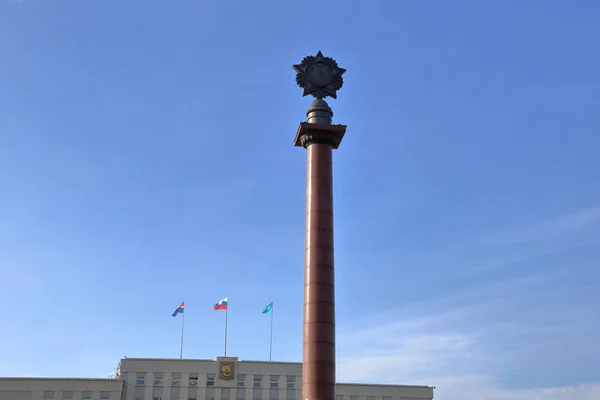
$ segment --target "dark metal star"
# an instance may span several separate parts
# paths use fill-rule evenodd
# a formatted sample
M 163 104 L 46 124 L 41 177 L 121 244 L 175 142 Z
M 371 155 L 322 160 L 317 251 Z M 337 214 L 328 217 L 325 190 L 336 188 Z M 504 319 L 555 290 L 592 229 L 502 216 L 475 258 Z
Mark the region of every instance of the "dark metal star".
M 331 58 L 323 56 L 320 50 L 316 56 L 308 56 L 303 59 L 301 63 L 293 66 L 293 68 L 296 72 L 296 83 L 303 89 L 303 96 L 311 95 L 319 100 L 329 96 L 335 99 L 337 98 L 336 92 L 342 87 L 343 83 L 342 75 L 346 72 L 347 69 L 339 68 L 337 62 Z

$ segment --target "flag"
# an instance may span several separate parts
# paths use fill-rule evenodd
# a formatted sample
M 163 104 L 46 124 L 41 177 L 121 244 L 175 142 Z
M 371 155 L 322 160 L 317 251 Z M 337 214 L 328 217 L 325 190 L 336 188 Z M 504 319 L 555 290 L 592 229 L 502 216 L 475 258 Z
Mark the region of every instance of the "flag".
M 182 302 L 177 308 L 172 315 L 174 317 L 176 317 L 178 313 L 184 313 L 184 302 Z
M 273 312 L 273 302 L 271 302 L 262 310 L 262 314 L 272 314 Z
M 214 310 L 227 310 L 228 299 L 226 297 L 214 305 Z

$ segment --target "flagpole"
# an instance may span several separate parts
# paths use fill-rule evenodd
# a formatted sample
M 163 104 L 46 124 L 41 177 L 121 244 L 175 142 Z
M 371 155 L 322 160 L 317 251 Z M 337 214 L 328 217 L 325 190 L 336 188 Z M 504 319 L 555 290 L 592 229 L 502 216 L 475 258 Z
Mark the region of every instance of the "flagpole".
M 182 315 L 182 328 L 181 337 L 180 354 L 180 359 L 182 359 L 183 350 L 184 332 L 184 322 L 185 312 L 183 312 Z
M 227 338 L 228 320 L 228 309 L 226 309 L 225 325 L 225 329 L 224 346 L 224 355 L 226 358 L 227 354 Z
M 274 315 L 273 306 L 271 311 L 270 332 L 270 355 L 269 360 L 271 363 L 272 359 L 272 351 L 273 333 L 273 313 Z

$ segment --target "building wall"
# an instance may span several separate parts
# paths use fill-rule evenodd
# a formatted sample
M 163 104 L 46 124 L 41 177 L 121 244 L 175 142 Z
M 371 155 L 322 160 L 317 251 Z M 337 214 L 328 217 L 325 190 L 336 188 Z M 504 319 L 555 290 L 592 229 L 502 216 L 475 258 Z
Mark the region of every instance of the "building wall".
M 300 363 L 249 361 L 240 361 L 236 358 L 219 358 L 215 360 L 143 359 L 122 359 L 120 365 L 120 379 L 57 379 L 35 378 L 0 378 L 0 400 L 196 400 L 301 400 L 301 381 L 302 367 Z M 433 387 L 422 386 L 347 384 L 339 383 L 336 387 L 336 400 L 433 400 Z M 219 374 L 220 362 L 232 363 L 234 367 L 232 377 L 228 380 L 220 379 Z
M 121 378 L 125 381 L 124 400 L 187 400 L 191 399 L 206 400 L 301 400 L 301 381 L 302 367 L 300 363 L 249 361 L 239 361 L 236 357 L 220 358 L 216 360 L 144 359 L 122 359 L 120 365 Z M 433 396 L 433 388 L 424 386 L 376 385 L 347 384 L 336 384 L 336 400 L 431 400 Z M 230 380 L 219 379 L 219 365 L 221 361 L 234 363 L 234 377 Z
M 122 380 L 112 379 L 79 379 L 69 378 L 61 379 L 39 378 L 0 378 L 0 400 L 80 400 L 121 400 L 123 384 Z

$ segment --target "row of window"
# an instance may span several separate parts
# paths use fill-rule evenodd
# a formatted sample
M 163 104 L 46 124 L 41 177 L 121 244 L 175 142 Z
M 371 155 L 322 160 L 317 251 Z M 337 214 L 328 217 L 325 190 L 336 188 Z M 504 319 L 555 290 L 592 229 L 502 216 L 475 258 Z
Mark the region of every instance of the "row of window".
M 350 395 L 350 400 L 359 400 L 359 396 L 357 395 Z M 366 396 L 366 400 L 376 400 L 376 396 Z M 336 395 L 336 400 L 344 400 L 344 396 L 342 395 Z M 393 398 L 390 396 L 382 396 L 381 399 L 384 400 L 390 400 Z
M 161 397 L 152 397 L 152 400 L 165 400 Z M 135 397 L 135 400 L 144 400 L 144 398 L 142 397 Z M 173 397 L 172 400 L 178 400 L 181 398 L 177 397 Z M 206 398 L 206 400 L 216 400 L 213 398 Z M 198 400 L 195 398 L 190 398 L 187 400 Z
M 153 397 L 152 400 L 167 400 L 169 399 L 164 399 L 161 397 Z M 144 400 L 144 398 L 142 397 L 136 397 L 135 400 Z M 204 400 L 214 400 L 216 399 L 208 397 Z M 172 400 L 178 400 L 181 398 L 177 397 L 173 397 Z M 188 400 L 198 400 L 195 398 L 188 398 Z
M 355 395 L 351 395 L 349 400 L 359 400 L 359 396 Z M 344 400 L 344 396 L 342 395 L 336 395 L 336 400 Z M 374 400 L 377 398 L 374 396 L 366 396 L 366 400 Z M 390 396 L 382 396 L 382 400 L 390 400 L 393 398 Z M 159 397 L 153 397 L 152 400 L 164 400 L 163 398 Z M 135 400 L 144 400 L 144 398 L 142 397 L 136 397 Z M 206 398 L 206 400 L 216 400 L 213 398 Z M 187 400 L 198 400 L 195 398 L 190 398 Z M 179 400 L 179 397 L 175 398 L 172 399 L 174 400 Z
M 154 377 L 153 386 L 163 386 L 164 382 L 164 373 L 154 373 Z M 199 374 L 190 374 L 188 381 L 188 387 L 198 387 L 198 382 Z M 146 382 L 146 373 L 137 373 L 136 378 L 136 386 L 145 386 Z M 181 373 L 172 373 L 171 386 L 181 386 Z M 254 375 L 252 388 L 262 388 L 263 375 Z M 238 374 L 237 377 L 237 388 L 246 388 L 246 375 Z M 271 375 L 269 388 L 279 388 L 279 375 Z M 287 389 L 295 389 L 296 376 L 287 376 L 286 385 Z M 211 387 L 215 386 L 216 374 L 207 374 L 206 386 Z
M 58 398 L 55 395 L 55 391 L 44 391 L 43 398 L 45 400 L 53 400 Z M 66 400 L 70 400 L 74 398 L 74 391 L 62 391 L 62 399 Z M 82 400 L 91 400 L 93 391 L 82 391 Z M 106 391 L 102 391 L 100 394 L 100 399 L 105 400 L 110 399 L 110 392 Z

